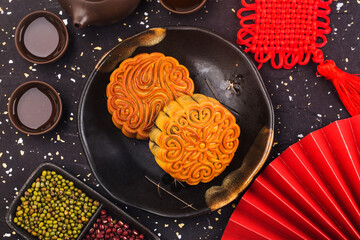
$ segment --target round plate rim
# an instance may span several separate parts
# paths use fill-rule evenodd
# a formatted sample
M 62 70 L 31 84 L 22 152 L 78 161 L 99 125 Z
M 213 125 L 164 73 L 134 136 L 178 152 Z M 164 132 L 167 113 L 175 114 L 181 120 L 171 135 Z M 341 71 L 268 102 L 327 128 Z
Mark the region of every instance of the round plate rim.
M 147 29 L 147 30 L 140 32 L 125 39 L 121 42 L 117 44 L 104 54 L 97 63 L 91 72 L 84 86 L 80 96 L 77 119 L 77 126 L 81 144 L 85 154 L 88 163 L 91 170 L 101 186 L 113 199 L 129 206 L 149 212 L 164 217 L 178 218 L 193 217 L 202 215 L 212 211 L 209 207 L 199 210 L 193 213 L 177 214 L 171 214 L 157 211 L 133 204 L 122 199 L 112 193 L 107 188 L 100 180 L 99 175 L 91 162 L 90 152 L 84 135 L 83 128 L 82 110 L 84 107 L 84 99 L 95 76 L 98 71 L 97 68 L 103 64 L 106 60 L 106 57 L 115 49 L 119 47 L 128 40 L 134 38 L 152 30 L 153 29 Z M 257 77 L 266 101 L 267 107 L 269 110 L 269 129 L 274 129 L 274 109 L 268 92 L 261 76 L 255 65 L 248 55 L 232 43 L 215 33 L 203 28 L 188 26 L 172 26 L 168 27 L 159 27 L 163 29 L 174 31 L 199 31 L 210 35 L 222 41 L 243 57 L 255 72 Z M 274 135 L 268 140 L 267 146 L 272 146 Z M 269 148 L 265 158 L 269 156 L 270 151 Z M 241 195 L 241 192 L 237 193 Z

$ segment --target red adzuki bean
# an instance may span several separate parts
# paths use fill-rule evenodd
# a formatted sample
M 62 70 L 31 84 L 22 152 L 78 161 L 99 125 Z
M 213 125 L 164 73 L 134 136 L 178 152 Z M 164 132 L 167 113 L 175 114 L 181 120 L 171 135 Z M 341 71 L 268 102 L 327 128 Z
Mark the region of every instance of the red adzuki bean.
M 119 221 L 115 220 L 110 216 L 108 215 L 105 209 L 101 209 L 100 216 L 89 230 L 88 234 L 85 236 L 84 240 L 100 240 L 104 239 L 121 240 L 141 240 L 145 239 L 144 235 L 139 233 L 136 229 L 131 229 L 129 225 L 120 220 Z

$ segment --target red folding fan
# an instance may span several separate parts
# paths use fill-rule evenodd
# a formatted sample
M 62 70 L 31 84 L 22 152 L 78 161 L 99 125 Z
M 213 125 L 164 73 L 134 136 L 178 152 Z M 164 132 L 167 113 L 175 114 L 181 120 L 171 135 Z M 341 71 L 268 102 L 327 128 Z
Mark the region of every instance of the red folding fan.
M 290 69 L 297 64 L 302 65 L 306 65 L 312 58 L 312 62 L 319 63 L 317 70 L 319 74 L 332 82 L 346 108 L 351 115 L 356 115 L 360 113 L 360 77 L 341 71 L 332 60 L 324 60 L 324 56 L 321 48 L 327 43 L 327 39 L 325 35 L 331 32 L 329 15 L 331 11 L 329 6 L 333 0 L 255 0 L 251 5 L 244 0 L 241 0 L 243 7 L 237 13 L 242 28 L 239 31 L 237 37 L 237 43 L 246 47 L 245 52 L 250 52 L 254 54 L 255 61 L 259 63 L 259 70 L 263 64 L 270 61 L 273 68 L 278 69 L 283 68 Z
M 255 180 L 241 199 L 230 219 L 221 240 L 240 240 L 253 239 L 260 240 L 264 239 L 293 240 L 314 239 L 318 240 L 349 239 L 360 239 L 360 127 L 360 115 L 342 120 L 340 120 L 310 134 L 287 149 L 267 167 Z

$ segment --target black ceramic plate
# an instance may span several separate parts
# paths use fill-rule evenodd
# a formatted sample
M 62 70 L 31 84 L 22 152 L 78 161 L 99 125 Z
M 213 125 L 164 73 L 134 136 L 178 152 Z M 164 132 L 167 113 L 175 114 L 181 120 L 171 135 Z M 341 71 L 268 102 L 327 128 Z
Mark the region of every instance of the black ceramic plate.
M 62 175 L 66 179 L 72 181 L 76 187 L 80 189 L 85 193 L 91 198 L 98 201 L 101 204 L 97 210 L 83 229 L 81 233 L 77 239 L 84 239 L 87 233 L 100 214 L 101 209 L 106 209 L 109 215 L 111 215 L 114 219 L 121 220 L 129 224 L 132 229 L 137 229 L 140 233 L 144 234 L 145 238 L 148 239 L 158 240 L 159 238 L 149 230 L 115 205 L 98 193 L 76 178 L 58 166 L 51 163 L 44 163 L 39 166 L 30 176 L 24 184 L 15 200 L 12 202 L 6 215 L 6 220 L 9 226 L 26 239 L 32 240 L 36 240 L 39 238 L 34 237 L 25 230 L 13 222 L 16 212 L 16 208 L 21 202 L 20 197 L 24 196 L 24 193 L 39 176 L 41 176 L 42 171 L 46 170 L 49 171 L 54 171 L 58 174 Z
M 161 28 L 151 29 L 125 40 L 106 53 L 96 66 L 89 78 L 81 97 L 78 117 L 79 131 L 86 155 L 93 171 L 99 181 L 112 197 L 126 204 L 140 208 L 160 215 L 174 217 L 182 217 L 198 215 L 220 208 L 233 200 L 243 191 L 263 165 L 269 153 L 273 140 L 273 112 L 272 105 L 258 71 L 246 55 L 235 46 L 209 31 L 190 27 L 170 27 L 165 29 Z M 127 138 L 120 130 L 115 127 L 108 112 L 105 93 L 111 72 L 125 59 L 144 52 L 161 52 L 168 56 L 174 57 L 189 69 L 190 77 L 194 80 L 196 93 L 200 93 L 217 99 L 233 113 L 241 129 L 238 149 L 233 160 L 224 172 L 209 183 L 193 186 L 176 184 L 156 163 L 148 147 L 148 141 Z

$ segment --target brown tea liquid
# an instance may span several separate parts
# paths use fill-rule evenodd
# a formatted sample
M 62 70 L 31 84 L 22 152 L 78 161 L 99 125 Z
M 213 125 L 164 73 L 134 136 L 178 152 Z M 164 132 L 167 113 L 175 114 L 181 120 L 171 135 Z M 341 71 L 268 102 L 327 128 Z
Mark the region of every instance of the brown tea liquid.
M 43 89 L 36 87 L 32 87 L 24 92 L 16 101 L 14 105 L 13 114 L 20 120 L 21 124 L 27 128 L 34 130 L 44 130 L 53 125 L 56 120 L 57 116 L 56 106 L 54 102 L 54 98 L 49 90 Z
M 61 50 L 60 38 L 60 34 L 58 28 L 58 23 L 51 19 L 46 17 L 41 16 L 34 19 L 26 24 L 22 27 L 19 39 L 21 44 L 25 51 L 25 55 L 30 55 L 33 60 L 34 57 L 42 60 L 51 59 L 58 55 Z
M 192 10 L 200 5 L 203 1 L 204 0 L 163 0 L 164 3 L 170 8 L 176 11 L 184 12 Z

